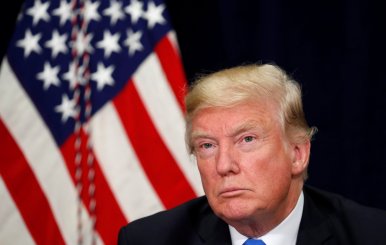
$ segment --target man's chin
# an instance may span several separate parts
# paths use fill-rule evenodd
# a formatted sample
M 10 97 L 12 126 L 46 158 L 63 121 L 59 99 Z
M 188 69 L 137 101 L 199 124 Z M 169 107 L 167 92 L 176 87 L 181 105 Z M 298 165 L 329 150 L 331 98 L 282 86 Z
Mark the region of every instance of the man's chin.
M 245 203 L 245 201 L 237 200 L 228 200 L 228 202 L 224 203 L 223 204 L 223 205 L 217 207 L 215 211 L 216 215 L 223 219 L 224 220 L 231 223 L 236 222 L 241 222 L 239 221 L 250 219 L 251 216 L 253 216 L 254 212 L 252 208 Z

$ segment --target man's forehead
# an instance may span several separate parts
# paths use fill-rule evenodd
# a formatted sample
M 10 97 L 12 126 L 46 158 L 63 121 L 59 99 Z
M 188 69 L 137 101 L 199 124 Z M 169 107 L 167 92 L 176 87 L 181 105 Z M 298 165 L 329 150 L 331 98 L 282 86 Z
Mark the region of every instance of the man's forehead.
M 199 125 L 195 126 L 193 123 L 193 129 L 191 135 L 193 139 L 198 138 L 209 138 L 213 137 L 218 134 L 229 137 L 233 137 L 242 133 L 253 130 L 253 131 L 257 131 L 261 133 L 267 130 L 266 123 L 259 120 L 250 119 L 245 121 L 246 120 L 231 123 L 225 120 L 215 125 L 218 127 L 210 127 L 207 125 Z
M 278 124 L 279 122 L 276 108 L 271 103 L 267 103 L 267 100 L 263 101 L 250 101 L 230 107 L 211 107 L 203 108 L 196 112 L 191 125 L 191 137 L 205 136 L 219 130 L 228 134 L 234 135 L 242 131 L 248 130 L 253 128 L 261 131 L 266 130 L 266 131 Z

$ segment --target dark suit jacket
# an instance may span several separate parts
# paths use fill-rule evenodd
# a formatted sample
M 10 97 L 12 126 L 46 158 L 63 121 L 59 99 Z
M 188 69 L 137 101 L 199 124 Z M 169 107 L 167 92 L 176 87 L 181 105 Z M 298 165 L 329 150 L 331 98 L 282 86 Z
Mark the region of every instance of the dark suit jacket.
M 304 206 L 303 213 L 298 235 L 297 245 L 317 245 L 321 244 L 328 245 L 386 245 L 386 211 L 365 207 L 339 196 L 309 187 L 304 187 Z M 200 197 L 168 211 L 161 212 L 135 221 L 122 228 L 119 233 L 118 245 L 135 244 L 135 245 L 146 244 L 166 244 L 170 245 L 179 244 L 183 245 L 196 244 L 231 244 L 231 240 L 228 225 L 214 214 L 209 206 L 206 197 Z

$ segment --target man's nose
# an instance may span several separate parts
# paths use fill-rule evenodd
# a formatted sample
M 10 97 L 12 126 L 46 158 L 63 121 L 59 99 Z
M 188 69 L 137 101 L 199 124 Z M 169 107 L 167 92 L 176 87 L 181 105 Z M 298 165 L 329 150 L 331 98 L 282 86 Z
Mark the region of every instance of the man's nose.
M 216 161 L 216 168 L 219 175 L 224 176 L 232 174 L 237 174 L 239 171 L 238 159 L 238 155 L 236 149 L 230 145 L 221 145 L 219 149 L 218 155 Z

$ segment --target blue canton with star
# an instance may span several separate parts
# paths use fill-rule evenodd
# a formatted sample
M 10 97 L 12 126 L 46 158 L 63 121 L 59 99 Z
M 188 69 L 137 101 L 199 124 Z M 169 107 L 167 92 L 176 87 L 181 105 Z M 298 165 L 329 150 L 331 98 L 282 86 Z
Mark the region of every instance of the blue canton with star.
M 110 0 L 89 0 L 83 1 L 57 0 L 49 1 L 40 0 L 30 1 L 26 0 L 19 18 L 15 32 L 8 49 L 7 58 L 17 78 L 35 105 L 59 146 L 73 133 L 76 116 L 80 114 L 80 120 L 84 121 L 85 102 L 81 99 L 76 103 L 73 92 L 78 88 L 83 98 L 87 83 L 91 88 L 91 94 L 92 114 L 96 113 L 102 106 L 118 94 L 121 89 L 125 86 L 137 68 L 153 50 L 156 43 L 170 31 L 169 21 L 165 8 L 165 4 L 158 0 L 143 1 L 137 0 L 126 1 Z

